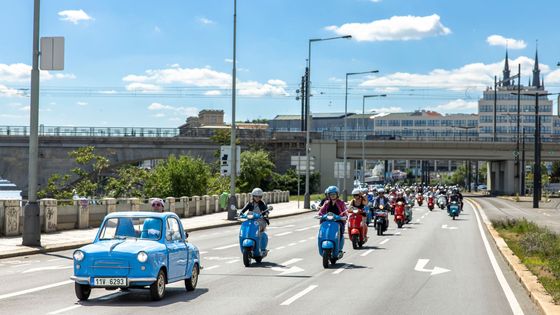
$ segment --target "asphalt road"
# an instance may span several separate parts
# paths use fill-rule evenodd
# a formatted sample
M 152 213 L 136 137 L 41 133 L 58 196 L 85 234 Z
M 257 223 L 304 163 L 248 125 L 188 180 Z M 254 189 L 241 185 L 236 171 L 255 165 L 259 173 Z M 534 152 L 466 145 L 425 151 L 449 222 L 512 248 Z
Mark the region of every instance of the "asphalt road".
M 311 213 L 274 220 L 268 230 L 270 254 L 261 264 L 247 268 L 243 266 L 237 240 L 238 226 L 212 229 L 190 233 L 189 240 L 201 249 L 203 267 L 197 289 L 187 294 L 182 281 L 167 286 L 167 295 L 162 301 L 151 302 L 147 290 L 113 291 L 94 289 L 88 302 L 78 303 L 74 293 L 73 282 L 68 279 L 72 274 L 72 250 L 0 260 L 0 314 L 149 314 L 158 313 L 181 314 L 373 314 L 538 314 L 537 310 L 492 245 L 492 239 L 487 240 L 497 262 L 496 268 L 504 273 L 505 280 L 501 285 L 483 241 L 476 217 L 470 205 L 466 203 L 465 210 L 458 220 L 454 221 L 441 210 L 428 211 L 426 207 L 414 208 L 414 222 L 396 231 L 393 221 L 385 236 L 376 236 L 370 229 L 370 239 L 361 250 L 352 250 L 350 241 L 345 243 L 346 256 L 330 269 L 323 269 L 317 246 L 318 222 Z M 513 294 L 507 297 L 503 286 L 511 289 Z M 521 307 L 514 313 L 511 305 L 517 303 Z

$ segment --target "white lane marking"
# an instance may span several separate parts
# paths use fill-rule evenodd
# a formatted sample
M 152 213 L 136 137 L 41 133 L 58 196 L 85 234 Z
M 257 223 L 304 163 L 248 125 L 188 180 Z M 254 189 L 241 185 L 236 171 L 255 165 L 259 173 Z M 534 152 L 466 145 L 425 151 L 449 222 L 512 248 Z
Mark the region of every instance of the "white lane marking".
M 203 270 L 207 271 L 210 270 L 215 269 L 221 266 L 219 265 L 213 265 L 215 266 L 206 267 L 205 266 Z
M 283 236 L 293 233 L 290 231 L 286 232 L 284 232 L 279 234 L 273 235 L 276 236 Z
M 232 264 L 237 262 L 241 260 L 238 259 L 235 259 L 230 261 L 224 262 L 227 264 Z
M 62 258 L 53 258 L 55 259 L 50 259 L 46 261 L 49 262 L 60 260 Z
M 288 306 L 289 305 L 306 294 L 318 287 L 317 285 L 310 285 L 310 286 L 288 299 L 281 303 L 280 305 L 284 306 Z
M 110 300 L 117 297 L 128 294 L 130 292 L 126 292 L 123 291 L 114 293 L 104 296 L 97 298 L 97 300 L 104 301 Z
M 312 240 L 316 238 L 313 236 L 308 238 L 310 240 Z
M 398 232 L 393 233 L 396 235 L 400 235 L 402 233 L 400 231 Z
M 219 247 L 213 249 L 216 250 L 221 250 L 230 248 L 238 246 L 240 244 L 235 243 L 237 244 L 233 244 Z
M 375 250 L 371 249 L 369 250 L 368 250 L 360 255 L 360 256 L 364 257 L 368 255 Z
M 22 272 L 23 274 L 28 273 L 40 271 L 49 270 L 58 270 L 67 269 L 71 269 L 74 267 L 71 265 L 69 266 L 53 266 L 43 267 L 33 268 L 26 270 Z
M 308 240 L 303 239 L 305 240 L 300 240 L 299 243 L 303 243 L 307 241 Z
M 285 246 L 279 246 L 281 247 L 277 247 L 276 250 L 280 250 L 285 248 Z
M 206 254 L 209 252 L 205 251 L 200 251 L 199 254 Z
M 0 300 L 9 298 L 17 296 L 35 292 L 52 288 L 68 284 L 74 283 L 74 281 L 70 280 L 60 282 L 51 284 L 30 289 L 14 292 L 6 294 L 0 295 Z
M 298 244 L 296 243 L 292 243 L 288 244 L 288 246 L 293 246 Z
M 78 304 L 76 305 L 75 305 L 68 307 L 55 311 L 48 313 L 48 315 L 53 315 L 62 313 L 78 308 L 82 306 L 83 305 Z
M 385 244 L 385 243 L 389 242 L 390 238 L 389 240 L 388 238 L 384 240 L 379 243 L 381 245 Z
M 9 266 L 12 268 L 27 266 L 31 265 L 31 263 L 23 263 L 21 264 Z
M 340 273 L 350 266 L 349 264 L 345 264 L 345 265 L 338 269 L 333 272 L 333 274 L 338 274 Z
M 417 219 L 416 221 L 417 223 L 420 222 L 420 219 Z
M 459 228 L 457 227 L 448 227 L 448 225 L 442 225 L 441 228 L 443 229 L 447 229 L 454 230 Z
M 491 249 L 488 241 L 483 229 L 479 216 L 478 212 L 481 211 L 481 215 L 485 220 L 486 223 L 488 219 L 478 204 L 477 202 L 475 207 L 474 205 L 473 207 L 475 215 L 478 225 L 480 234 L 482 238 L 488 256 L 497 278 L 508 301 L 511 309 L 514 315 L 523 315 L 524 313 L 519 304 L 511 288 L 507 282 L 501 270 Z
M 287 261 L 280 264 L 280 265 L 285 266 L 289 266 L 287 265 L 293 264 L 302 260 L 304 259 L 301 258 L 295 258 L 291 259 Z
M 417 263 L 414 269 L 415 271 L 424 272 L 430 272 L 432 276 L 433 275 L 441 274 L 447 272 L 451 271 L 450 270 L 443 268 L 442 268 L 435 266 L 434 269 L 430 270 L 425 268 L 429 261 L 429 259 L 418 259 Z

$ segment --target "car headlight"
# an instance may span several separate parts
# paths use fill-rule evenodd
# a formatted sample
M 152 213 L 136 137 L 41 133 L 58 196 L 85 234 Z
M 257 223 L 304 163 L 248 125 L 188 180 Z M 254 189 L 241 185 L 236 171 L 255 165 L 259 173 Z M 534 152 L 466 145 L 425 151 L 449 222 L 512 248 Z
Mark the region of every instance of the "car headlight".
M 73 253 L 73 257 L 77 262 L 78 260 L 78 262 L 83 260 L 84 258 L 84 254 L 81 250 L 77 250 Z
M 137 255 L 137 260 L 141 263 L 143 263 L 147 261 L 148 257 L 148 256 L 144 251 L 140 251 Z

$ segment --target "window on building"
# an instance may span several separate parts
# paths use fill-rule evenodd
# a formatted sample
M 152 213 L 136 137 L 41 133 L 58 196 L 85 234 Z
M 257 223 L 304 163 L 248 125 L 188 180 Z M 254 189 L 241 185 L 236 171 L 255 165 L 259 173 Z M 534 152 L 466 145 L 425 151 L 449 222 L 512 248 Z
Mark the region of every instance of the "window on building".
M 414 123 L 415 126 L 426 126 L 426 121 L 424 120 L 415 120 Z

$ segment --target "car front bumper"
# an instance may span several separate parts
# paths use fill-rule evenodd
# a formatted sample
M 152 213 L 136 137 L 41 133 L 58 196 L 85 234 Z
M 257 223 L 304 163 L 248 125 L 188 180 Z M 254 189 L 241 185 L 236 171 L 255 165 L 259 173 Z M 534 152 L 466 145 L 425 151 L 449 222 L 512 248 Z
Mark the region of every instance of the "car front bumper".
M 127 277 L 127 280 L 128 286 L 143 285 L 148 285 L 156 281 L 156 278 L 147 277 L 141 278 L 135 278 Z M 85 285 L 91 285 L 91 277 L 70 276 L 72 277 L 69 278 L 77 283 Z

